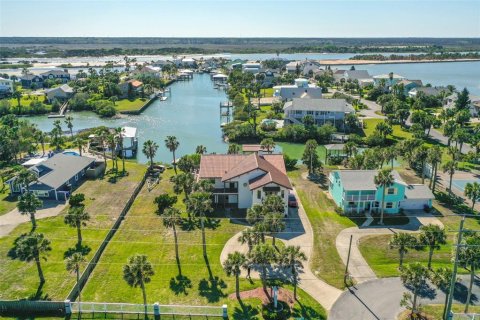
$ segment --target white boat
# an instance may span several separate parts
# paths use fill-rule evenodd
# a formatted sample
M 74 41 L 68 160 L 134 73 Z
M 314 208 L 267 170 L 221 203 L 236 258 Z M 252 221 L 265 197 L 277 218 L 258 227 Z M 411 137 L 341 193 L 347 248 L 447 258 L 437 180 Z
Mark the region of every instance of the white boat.
M 167 100 L 168 97 L 164 96 L 162 96 L 161 95 L 160 100 L 163 101 Z

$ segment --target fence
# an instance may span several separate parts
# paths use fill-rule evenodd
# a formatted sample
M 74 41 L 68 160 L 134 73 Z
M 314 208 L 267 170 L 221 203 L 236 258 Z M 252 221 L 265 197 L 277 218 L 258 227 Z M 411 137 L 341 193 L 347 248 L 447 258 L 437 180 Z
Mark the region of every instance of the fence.
M 35 316 L 40 317 L 40 316 L 49 317 L 61 317 L 65 316 L 65 302 L 39 301 L 19 300 L 17 301 L 0 301 L 0 316 L 5 317 L 24 317 L 26 318 Z
M 464 314 L 466 313 L 453 313 L 451 318 L 449 319 L 456 320 L 480 320 L 480 314 L 478 313 Z
M 163 315 L 193 316 L 196 317 L 217 317 L 219 318 L 226 317 L 227 313 L 227 306 L 199 306 L 177 305 L 161 305 L 157 303 L 153 304 L 148 304 L 146 307 L 142 304 L 115 303 L 75 302 L 65 302 L 70 305 L 70 311 L 72 314 L 81 312 L 83 314 L 89 314 L 93 315 L 97 314 L 145 314 L 158 316 Z
M 144 185 L 146 180 L 147 174 L 145 174 L 140 182 L 134 191 L 112 227 L 89 263 L 86 268 L 83 272 L 79 279 L 78 284 L 75 284 L 70 292 L 67 297 L 68 300 L 73 301 L 78 297 L 78 291 L 77 285 L 82 290 L 88 279 L 91 274 L 109 242 L 113 237 L 120 226 L 130 208 L 138 194 Z

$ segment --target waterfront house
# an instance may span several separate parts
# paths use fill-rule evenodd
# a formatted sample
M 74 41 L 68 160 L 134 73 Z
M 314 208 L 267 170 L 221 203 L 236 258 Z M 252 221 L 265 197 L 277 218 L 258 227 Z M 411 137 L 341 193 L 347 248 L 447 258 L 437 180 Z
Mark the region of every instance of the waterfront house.
M 69 84 L 65 84 L 58 87 L 50 89 L 45 90 L 45 93 L 49 102 L 53 101 L 55 99 L 59 101 L 65 101 L 72 97 L 74 93 L 73 88 L 68 85 Z
M 331 172 L 329 176 L 329 192 L 338 207 L 342 209 L 346 214 L 357 214 L 367 212 L 380 212 L 383 193 L 383 188 L 376 185 L 374 181 L 375 177 L 378 173 L 378 170 L 337 170 Z M 420 184 L 410 185 L 404 182 L 396 170 L 391 172 L 395 180 L 392 185 L 388 187 L 385 193 L 384 213 L 391 214 L 398 214 L 402 208 L 408 210 L 420 210 L 431 207 L 434 196 L 427 186 Z
M 67 70 L 64 70 L 54 69 L 40 74 L 41 77 L 45 80 L 59 80 L 63 83 L 67 83 L 71 79 L 70 75 Z
M 443 92 L 447 90 L 445 87 L 416 87 L 409 91 L 408 92 L 408 96 L 412 98 L 416 98 L 418 93 L 421 92 L 423 95 L 428 96 L 437 96 L 441 94 Z
M 95 159 L 87 157 L 73 155 L 69 155 L 60 153 L 29 168 L 32 171 L 38 176 L 37 180 L 29 184 L 29 190 L 35 194 L 40 198 L 47 199 L 53 199 L 61 201 L 66 201 L 73 190 L 81 184 L 87 177 L 89 171 L 97 172 L 95 169 Z M 16 181 L 15 177 L 6 182 L 9 186 L 11 194 L 20 194 L 26 191 L 25 186 L 20 186 Z M 95 173 L 92 177 L 96 177 Z
M 283 199 L 285 208 L 283 213 L 288 214 L 288 195 L 292 187 L 286 173 L 284 162 L 283 155 L 279 154 L 260 155 L 255 152 L 249 155 L 217 154 L 201 155 L 200 168 L 196 179 L 206 179 L 211 180 L 214 184 L 213 198 L 215 205 L 223 207 L 230 207 L 242 209 L 247 209 L 256 204 L 261 204 L 264 199 L 269 195 L 278 195 Z
M 157 78 L 160 78 L 162 75 L 162 71 L 160 67 L 150 66 L 151 65 L 146 65 L 142 67 L 134 70 L 130 73 L 135 75 L 142 74 L 150 76 Z
M 122 134 L 121 132 L 122 139 L 122 143 L 123 153 L 122 157 L 129 158 L 130 158 L 134 157 L 137 151 L 138 145 L 137 128 L 133 127 L 122 127 Z
M 143 85 L 144 84 L 140 81 L 132 79 L 121 83 L 118 86 L 121 92 L 120 98 L 125 99 L 123 98 L 132 97 L 140 93 L 142 89 Z
M 27 74 L 20 77 L 20 81 L 23 88 L 34 89 L 42 88 L 43 86 L 43 77 L 36 75 L 31 74 Z
M 336 127 L 340 130 L 344 130 L 344 119 L 347 114 L 355 112 L 353 106 L 344 99 L 317 99 L 295 98 L 292 100 L 285 103 L 284 108 L 284 114 L 285 124 L 289 123 L 300 124 L 305 116 L 309 115 L 313 118 L 316 125 L 322 125 L 329 123 Z
M 404 90 L 404 94 L 406 95 L 412 90 L 415 88 L 422 87 L 423 84 L 421 80 L 412 80 L 404 79 L 397 82 L 397 85 L 403 85 Z
M 303 76 L 308 77 L 312 77 L 321 70 L 320 67 L 320 63 L 316 61 L 311 60 L 307 60 L 303 62 L 302 67 L 302 72 Z
M 0 77 L 0 97 L 4 97 L 9 95 L 13 93 L 14 90 L 13 85 L 13 80 L 7 79 Z
M 304 94 L 313 99 L 318 99 L 322 97 L 322 89 L 315 84 L 310 84 L 307 79 L 300 78 L 295 80 L 295 85 L 281 85 L 273 87 L 274 91 L 273 96 L 281 98 L 283 101 L 287 100 L 291 100 L 295 98 L 301 98 Z
M 379 86 L 383 81 L 386 87 L 391 87 L 400 81 L 405 79 L 406 78 L 402 76 L 397 74 L 392 73 L 390 74 L 385 74 L 374 76 L 373 77 L 374 82 L 375 86 Z
M 470 102 L 468 109 L 469 110 L 472 117 L 479 117 L 480 115 L 480 98 L 479 96 L 475 96 L 470 94 L 469 96 Z M 455 108 L 455 103 L 458 97 L 458 93 L 453 93 L 445 99 L 444 106 L 442 107 L 447 108 Z
M 297 73 L 297 70 L 301 70 L 299 71 L 301 72 L 303 68 L 303 61 L 291 61 L 285 65 L 286 71 L 288 73 L 293 74 Z
M 242 64 L 242 68 L 243 72 L 247 72 L 255 74 L 259 73 L 261 71 L 262 67 L 260 62 L 250 61 L 247 62 Z
M 242 147 L 242 153 L 245 154 L 257 153 L 261 154 L 266 153 L 266 149 L 264 148 L 259 144 L 243 144 Z

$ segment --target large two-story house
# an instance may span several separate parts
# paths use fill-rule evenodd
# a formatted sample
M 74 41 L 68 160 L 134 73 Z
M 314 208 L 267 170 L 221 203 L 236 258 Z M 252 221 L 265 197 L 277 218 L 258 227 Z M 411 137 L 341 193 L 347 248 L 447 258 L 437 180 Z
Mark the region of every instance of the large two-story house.
M 214 203 L 218 206 L 245 209 L 249 208 L 256 204 L 261 204 L 266 197 L 273 194 L 280 196 L 283 200 L 285 205 L 285 214 L 288 214 L 288 195 L 292 187 L 286 173 L 284 162 L 283 155 L 279 154 L 268 154 L 261 155 L 254 153 L 249 155 L 217 154 L 202 155 L 200 163 L 200 168 L 196 179 L 206 179 L 211 180 L 214 184 Z
M 34 89 L 42 88 L 44 79 L 41 76 L 32 74 L 26 74 L 21 77 L 20 76 L 20 81 L 23 88 Z
M 344 99 L 320 99 L 296 98 L 291 101 L 287 101 L 284 106 L 284 116 L 286 123 L 295 123 L 300 124 L 305 116 L 309 115 L 313 118 L 315 125 L 323 125 L 329 122 L 340 130 L 344 130 L 344 120 L 346 115 L 350 113 L 354 113 L 355 109 Z
M 383 187 L 376 185 L 374 181 L 376 175 L 378 174 L 378 170 L 338 170 L 330 172 L 329 179 L 329 192 L 338 207 L 339 207 L 347 214 L 357 214 L 365 212 L 380 212 L 383 193 Z M 424 184 L 418 184 L 410 185 L 404 182 L 396 170 L 391 172 L 394 179 L 393 185 L 388 187 L 385 193 L 384 212 L 388 214 L 395 214 L 399 213 L 401 208 L 409 210 L 419 210 L 431 207 L 434 196 L 430 190 Z
M 68 83 L 66 82 L 70 81 L 71 77 L 68 71 L 66 70 L 54 69 L 49 71 L 41 73 L 40 76 L 45 80 L 59 80 L 63 83 Z
M 287 100 L 291 100 L 295 98 L 300 98 L 308 96 L 310 98 L 318 99 L 322 97 L 322 88 L 317 86 L 316 84 L 310 84 L 308 80 L 303 78 L 295 79 L 295 84 L 291 85 L 281 85 L 273 87 L 274 91 L 273 96 L 281 98 L 283 101 Z

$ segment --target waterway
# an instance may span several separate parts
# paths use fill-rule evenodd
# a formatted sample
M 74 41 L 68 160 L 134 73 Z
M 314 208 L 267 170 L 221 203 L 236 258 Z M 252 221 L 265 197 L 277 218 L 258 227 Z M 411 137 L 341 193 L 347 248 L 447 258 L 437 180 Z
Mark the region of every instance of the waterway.
M 226 100 L 226 95 L 224 91 L 215 89 L 209 75 L 205 74 L 196 74 L 193 80 L 173 83 L 170 87 L 171 94 L 166 101 L 155 100 L 141 115 L 123 116 L 117 119 L 104 119 L 91 112 L 74 112 L 68 113 L 73 117 L 74 131 L 92 127 L 101 126 L 115 127 L 128 126 L 137 127 L 138 131 L 140 150 L 145 140 L 151 139 L 159 145 L 156 161 L 171 162 L 172 154 L 166 149 L 164 139 L 169 135 L 175 135 L 180 143 L 176 156 L 193 153 L 197 145 L 205 145 L 208 152 L 224 153 L 228 146 L 223 142 L 222 137 L 219 106 L 220 102 Z M 43 116 L 27 118 L 44 131 L 50 131 L 53 127 L 53 120 Z M 138 162 L 148 162 L 141 149 L 137 156 Z M 64 124 L 63 130 L 68 130 Z

